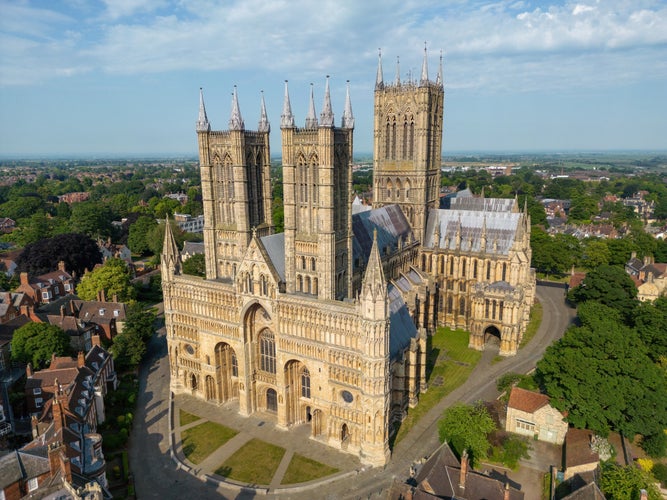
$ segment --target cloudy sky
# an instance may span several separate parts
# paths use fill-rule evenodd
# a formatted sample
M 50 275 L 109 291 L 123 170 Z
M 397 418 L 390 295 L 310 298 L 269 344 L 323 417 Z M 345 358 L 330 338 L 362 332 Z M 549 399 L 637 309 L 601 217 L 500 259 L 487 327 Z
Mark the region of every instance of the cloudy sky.
M 237 85 L 241 110 L 247 129 L 255 129 L 259 116 L 260 94 L 263 90 L 272 127 L 272 153 L 280 154 L 279 122 L 284 81 L 289 79 L 290 95 L 298 125 L 305 119 L 310 83 L 314 83 L 316 107 L 320 111 L 326 75 L 331 75 L 332 97 L 337 124 L 343 111 L 346 79 L 350 81 L 355 123 L 355 152 L 372 151 L 373 88 L 380 47 L 386 80 L 394 79 L 398 55 L 402 80 L 419 74 L 426 41 L 430 76 L 434 78 L 442 50 L 445 86 L 445 116 L 443 152 L 480 151 L 560 151 L 626 149 L 667 150 L 667 0 L 502 1 L 453 0 L 0 0 L 0 156 L 88 155 L 101 154 L 166 155 L 195 153 L 199 87 L 203 87 L 209 119 L 215 130 L 227 129 L 233 85 Z

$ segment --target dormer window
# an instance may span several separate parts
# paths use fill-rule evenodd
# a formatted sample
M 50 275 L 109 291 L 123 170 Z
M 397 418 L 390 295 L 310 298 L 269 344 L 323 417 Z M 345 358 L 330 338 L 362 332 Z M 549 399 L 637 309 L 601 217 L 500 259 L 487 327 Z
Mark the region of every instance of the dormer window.
M 119 316 L 119 310 L 114 310 L 114 316 L 117 317 Z
M 101 308 L 99 310 L 99 314 L 102 315 L 106 314 L 105 313 L 105 309 Z

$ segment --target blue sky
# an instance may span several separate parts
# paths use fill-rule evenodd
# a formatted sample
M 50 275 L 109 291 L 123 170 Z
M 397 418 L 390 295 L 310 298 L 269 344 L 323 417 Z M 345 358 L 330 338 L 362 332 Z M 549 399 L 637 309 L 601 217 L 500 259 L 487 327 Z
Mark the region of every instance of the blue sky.
M 373 90 L 379 47 L 382 51 L 385 79 L 393 79 L 399 55 L 402 80 L 419 73 L 426 41 L 430 76 L 434 79 L 441 49 L 444 61 L 445 109 L 443 152 L 476 151 L 667 149 L 667 2 L 663 0 L 497 1 L 467 0 L 111 0 L 97 1 L 75 0 L 0 0 L 0 156 L 195 154 L 199 86 L 203 88 L 209 120 L 215 130 L 227 129 L 233 85 L 237 85 L 241 110 L 247 129 L 255 129 L 259 118 L 260 91 L 264 91 L 272 131 L 272 153 L 280 154 L 279 126 L 284 80 L 289 80 L 291 102 L 298 125 L 306 118 L 310 82 L 314 83 L 316 107 L 320 112 L 326 75 L 331 75 L 332 100 L 337 124 L 343 111 L 346 80 L 350 80 L 357 153 L 372 151 Z

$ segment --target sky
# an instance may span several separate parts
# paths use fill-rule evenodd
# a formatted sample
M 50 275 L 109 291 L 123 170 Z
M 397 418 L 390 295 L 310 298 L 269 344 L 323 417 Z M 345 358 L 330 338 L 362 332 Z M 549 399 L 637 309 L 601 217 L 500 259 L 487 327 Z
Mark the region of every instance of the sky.
M 340 124 L 348 79 L 355 122 L 354 148 L 356 154 L 373 152 L 373 91 L 380 49 L 386 82 L 395 79 L 398 56 L 402 81 L 419 75 L 426 45 L 429 76 L 434 81 L 442 53 L 445 94 L 443 153 L 470 152 L 667 150 L 667 0 L 494 1 L 457 0 L 0 0 L 0 157 L 195 155 L 199 91 L 202 86 L 208 117 L 214 130 L 227 130 L 235 84 L 246 129 L 256 130 L 260 112 L 260 94 L 263 90 L 272 131 L 271 155 L 280 155 L 280 122 L 285 80 L 289 81 L 290 98 L 297 125 L 304 124 L 312 82 L 318 115 L 321 110 L 326 78 L 329 74 L 336 124 Z

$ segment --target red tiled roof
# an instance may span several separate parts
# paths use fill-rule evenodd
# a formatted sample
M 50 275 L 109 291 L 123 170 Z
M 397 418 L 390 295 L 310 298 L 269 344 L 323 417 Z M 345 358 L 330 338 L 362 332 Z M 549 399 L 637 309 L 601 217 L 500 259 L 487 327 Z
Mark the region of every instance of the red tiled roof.
M 513 387 L 509 397 L 508 407 L 520 410 L 529 413 L 533 413 L 540 408 L 548 404 L 549 404 L 549 397 L 545 395 L 516 387 Z

